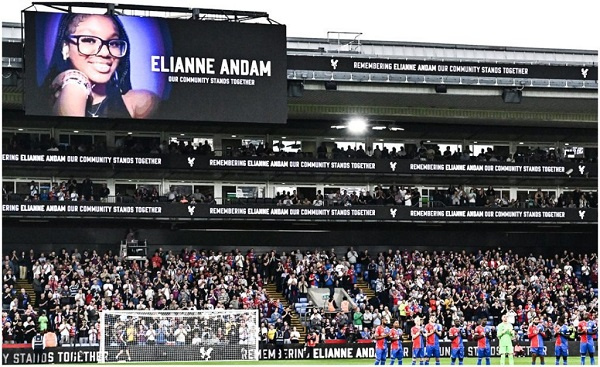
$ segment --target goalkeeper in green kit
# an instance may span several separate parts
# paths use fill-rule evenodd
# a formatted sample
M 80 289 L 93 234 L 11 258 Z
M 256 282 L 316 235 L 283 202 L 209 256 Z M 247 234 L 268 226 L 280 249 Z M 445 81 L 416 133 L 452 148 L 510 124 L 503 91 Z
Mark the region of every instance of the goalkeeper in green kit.
M 497 328 L 497 335 L 499 339 L 499 352 L 501 357 L 500 364 L 505 366 L 505 357 L 507 353 L 509 357 L 509 364 L 514 366 L 514 357 L 513 349 L 512 340 L 514 336 L 513 325 L 507 322 L 508 316 L 503 314 L 502 319 L 502 323 L 499 324 Z

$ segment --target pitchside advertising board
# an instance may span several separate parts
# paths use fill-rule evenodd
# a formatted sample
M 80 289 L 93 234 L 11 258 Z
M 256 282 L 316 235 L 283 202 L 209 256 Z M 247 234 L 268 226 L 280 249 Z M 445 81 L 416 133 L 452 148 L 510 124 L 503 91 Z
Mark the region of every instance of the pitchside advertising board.
M 129 354 L 134 361 L 169 362 L 173 360 L 173 353 L 177 353 L 177 361 L 183 361 L 214 360 L 218 361 L 237 360 L 255 360 L 255 350 L 243 345 L 215 345 L 191 349 L 189 347 L 170 344 L 171 345 L 157 345 L 153 346 L 131 345 L 129 349 Z M 82 363 L 98 363 L 104 361 L 114 361 L 117 350 L 109 352 L 100 352 L 99 347 L 92 346 L 72 347 L 47 348 L 42 351 L 34 351 L 30 348 L 2 348 L 2 365 L 49 364 Z M 181 350 L 174 352 L 174 348 Z
M 279 350 L 272 346 L 260 348 L 259 353 L 259 359 L 264 360 L 307 359 L 323 360 L 324 359 L 375 359 L 375 350 L 374 343 L 367 340 L 361 340 L 361 343 L 335 344 L 320 344 L 311 350 L 303 345 L 288 345 Z M 477 357 L 477 351 L 478 347 L 476 342 L 463 342 L 465 358 L 470 358 Z M 440 357 L 445 358 L 450 358 L 451 347 L 449 342 L 440 342 Z M 412 345 L 409 343 L 402 343 L 403 355 L 404 359 L 409 361 L 412 357 Z M 547 356 L 553 356 L 554 350 L 554 341 L 545 341 L 544 346 Z M 497 358 L 500 357 L 498 342 L 491 342 L 491 357 Z M 577 355 L 579 342 L 571 342 L 570 351 L 572 355 Z M 525 356 L 530 357 L 530 348 L 527 342 L 521 342 Z M 389 358 L 390 348 L 387 349 L 387 358 Z
M 338 359 L 375 359 L 375 349 L 373 343 L 357 343 L 355 344 L 321 344 L 311 350 L 302 344 L 292 345 L 287 345 L 279 349 L 271 346 L 259 348 L 259 359 L 263 360 Z M 7 365 L 42 364 L 85 363 L 98 363 L 100 356 L 99 347 L 82 347 L 68 348 L 49 348 L 38 353 L 29 348 L 14 349 L 10 348 L 2 348 L 2 364 Z M 477 345 L 473 342 L 464 343 L 465 357 L 477 357 Z M 212 351 L 206 360 L 223 360 L 222 356 L 218 353 L 221 349 L 226 350 L 232 346 L 215 346 L 216 351 Z M 450 355 L 450 345 L 446 342 L 440 342 L 440 356 L 447 359 Z M 552 357 L 554 352 L 554 341 L 548 341 L 544 343 L 547 356 Z M 409 343 L 403 343 L 404 359 L 412 358 L 412 349 Z M 244 348 L 233 348 L 237 351 L 234 356 L 239 356 L 239 359 L 249 359 Z M 579 342 L 571 342 L 569 348 L 571 355 L 578 355 Z M 493 343 L 491 350 L 491 357 L 499 358 L 499 347 Z M 530 347 L 526 345 L 522 347 L 526 356 L 530 357 Z M 156 361 L 168 361 L 168 358 L 157 358 Z M 136 347 L 132 347 L 131 353 L 136 353 Z M 168 346 L 167 348 L 178 348 L 175 346 Z M 185 357 L 185 352 L 178 355 Z M 196 356 L 186 355 L 191 359 Z
M 222 170 L 238 170 L 246 172 L 275 171 L 287 172 L 338 173 L 373 173 L 395 175 L 410 174 L 474 176 L 511 176 L 516 177 L 527 176 L 534 177 L 593 178 L 597 177 L 597 163 L 580 163 L 568 162 L 552 164 L 490 162 L 426 162 L 411 160 L 387 160 L 383 159 L 351 160 L 327 160 L 276 158 L 238 158 L 174 155 L 121 156 L 113 155 L 79 155 L 55 153 L 2 153 L 2 163 L 8 167 L 25 166 L 42 167 L 55 166 L 64 168 L 71 167 L 89 167 L 118 169 L 119 167 L 149 169 Z
M 61 13 L 25 12 L 25 57 L 26 65 L 25 112 L 31 115 L 56 115 L 57 85 L 51 83 L 63 70 L 79 70 L 89 78 L 94 92 L 104 87 L 109 92 L 114 85 L 117 91 L 107 94 L 107 107 L 91 105 L 91 97 L 87 104 L 88 116 L 94 117 L 95 108 L 104 113 L 96 113 L 101 117 L 132 117 L 123 110 L 119 97 L 128 105 L 127 93 L 143 91 L 161 102 L 153 105 L 155 112 L 144 118 L 203 121 L 285 123 L 287 118 L 286 28 L 282 25 L 239 23 L 235 22 L 186 20 L 125 16 L 104 17 L 111 22 L 99 31 L 84 22 L 92 17 L 75 17 Z M 76 74 L 66 83 L 81 84 Z M 123 81 L 130 78 L 130 91 Z

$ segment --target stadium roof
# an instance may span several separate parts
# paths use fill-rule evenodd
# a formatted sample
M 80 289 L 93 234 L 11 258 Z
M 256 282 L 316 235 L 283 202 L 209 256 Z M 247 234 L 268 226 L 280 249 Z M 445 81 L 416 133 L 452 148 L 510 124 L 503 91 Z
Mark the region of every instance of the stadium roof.
M 328 38 L 288 38 L 288 80 L 296 80 L 302 83 L 303 92 L 301 96 L 288 99 L 289 119 L 314 119 L 329 121 L 339 120 L 358 114 L 369 118 L 402 122 L 426 122 L 499 125 L 597 128 L 597 77 L 585 80 L 514 78 L 493 78 L 415 75 L 411 76 L 364 72 L 351 72 L 337 73 L 327 69 L 290 70 L 289 60 L 305 57 L 321 58 L 328 63 L 330 58 L 347 58 L 405 60 L 424 60 L 431 63 L 449 62 L 494 63 L 505 65 L 542 65 L 556 67 L 591 67 L 597 74 L 598 56 L 597 51 L 441 44 L 360 40 L 360 33 L 329 32 Z M 6 49 L 20 50 L 22 32 L 20 23 L 3 23 L 3 72 L 18 71 L 22 68 L 22 58 L 7 56 Z M 3 108 L 18 108 L 22 87 L 3 87 Z M 503 89 L 514 87 L 523 89 L 523 101 L 518 104 L 504 103 L 501 97 Z M 434 87 L 441 82 L 447 86 L 447 93 L 436 93 Z M 335 81 L 335 91 L 327 90 L 324 81 Z
M 329 38 L 288 38 L 288 54 L 295 55 L 310 54 L 314 55 L 333 54 L 368 57 L 385 57 L 393 59 L 404 59 L 470 61 L 505 62 L 557 65 L 598 65 L 598 50 L 573 50 L 540 48 L 508 47 L 410 42 L 403 42 L 360 40 L 360 33 L 347 34 L 349 32 L 330 32 Z M 357 38 L 348 38 L 353 35 Z M 338 35 L 343 38 L 336 37 Z

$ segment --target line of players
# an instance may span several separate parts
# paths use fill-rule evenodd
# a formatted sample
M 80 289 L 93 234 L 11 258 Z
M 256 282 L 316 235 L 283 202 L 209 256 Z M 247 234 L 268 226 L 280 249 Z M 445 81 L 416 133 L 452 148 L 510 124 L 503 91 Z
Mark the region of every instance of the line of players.
M 530 341 L 530 352 L 534 366 L 539 355 L 541 364 L 545 364 L 545 350 L 543 340 L 547 332 L 552 332 L 555 337 L 555 364 L 559 365 L 562 356 L 563 364 L 567 366 L 568 348 L 568 339 L 572 331 L 563 318 L 559 318 L 557 323 L 552 330 L 546 330 L 545 326 L 540 322 L 539 317 L 535 317 L 528 329 L 528 337 Z M 417 358 L 420 365 L 429 365 L 430 358 L 434 356 L 436 365 L 440 365 L 440 349 L 439 340 L 442 335 L 443 329 L 441 325 L 436 322 L 436 318 L 432 316 L 423 328 L 420 317 L 415 318 L 415 326 L 411 328 L 412 350 L 412 365 L 416 365 Z M 391 366 L 397 359 L 400 366 L 402 364 L 403 350 L 400 340 L 403 332 L 396 320 L 391 328 L 379 324 L 374 333 L 376 356 L 375 365 L 385 365 L 389 340 Z M 582 319 L 577 326 L 577 333 L 580 339 L 581 364 L 585 365 L 585 356 L 589 354 L 591 365 L 595 365 L 595 352 L 593 336 L 598 334 L 597 322 L 589 317 L 589 313 L 584 313 Z M 497 334 L 499 341 L 499 352 L 501 359 L 501 365 L 505 364 L 507 354 L 510 366 L 514 364 L 514 356 L 513 343 L 516 335 L 512 324 L 508 323 L 506 315 L 502 315 L 502 323 L 498 325 Z M 473 338 L 477 343 L 477 365 L 481 365 L 484 357 L 487 366 L 491 364 L 491 349 L 490 342 L 493 326 L 487 325 L 487 319 L 481 319 L 479 324 L 475 329 Z M 455 365 L 457 358 L 460 366 L 464 364 L 464 349 L 463 338 L 466 338 L 466 332 L 458 319 L 448 332 L 448 336 L 451 341 L 451 365 Z

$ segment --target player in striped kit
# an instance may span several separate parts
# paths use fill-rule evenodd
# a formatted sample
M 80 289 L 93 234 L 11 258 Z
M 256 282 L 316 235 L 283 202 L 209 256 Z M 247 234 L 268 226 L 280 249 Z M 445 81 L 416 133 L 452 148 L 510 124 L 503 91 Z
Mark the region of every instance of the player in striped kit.
M 400 326 L 398 321 L 394 321 L 393 327 L 394 328 L 390 329 L 389 338 L 391 342 L 390 349 L 391 350 L 390 355 L 391 360 L 390 365 L 394 365 L 395 358 L 398 360 L 398 365 L 402 365 L 403 351 L 402 344 L 400 341 L 402 334 L 402 330 L 398 327 Z
M 425 342 L 423 334 L 423 330 L 421 326 L 421 320 L 418 316 L 414 318 L 415 326 L 411 327 L 412 349 L 412 365 L 416 365 L 416 359 L 419 358 L 419 365 L 423 365 L 424 350 L 425 346 Z
M 486 358 L 486 366 L 491 364 L 490 356 L 491 358 L 491 349 L 490 345 L 489 336 L 491 332 L 491 328 L 487 324 L 487 319 L 484 318 L 480 320 L 480 324 L 475 329 L 474 338 L 477 342 L 477 355 L 478 359 L 477 361 L 477 365 L 481 365 L 483 356 Z
M 564 317 L 560 317 L 554 327 L 554 334 L 556 338 L 555 343 L 555 355 L 556 359 L 555 364 L 559 365 L 561 355 L 563 358 L 563 364 L 567 366 L 568 350 L 568 337 L 570 333 L 569 328 L 566 324 Z
M 582 314 L 582 318 L 578 325 L 577 330 L 580 337 L 580 342 L 581 364 L 584 365 L 585 363 L 585 355 L 589 353 L 590 359 L 590 364 L 595 366 L 595 360 L 594 355 L 595 351 L 594 344 L 593 335 L 598 333 L 596 321 L 590 318 L 588 312 Z
M 428 323 L 425 327 L 426 348 L 425 355 L 426 360 L 424 365 L 429 365 L 430 357 L 436 357 L 436 365 L 440 365 L 440 350 L 439 339 L 442 334 L 442 326 L 436 322 L 436 318 L 433 316 L 431 316 Z
M 387 350 L 386 349 L 386 339 L 388 336 L 383 325 L 380 325 L 375 329 L 374 338 L 376 342 L 375 350 L 376 356 L 375 365 L 385 365 L 386 355 Z
M 390 334 L 391 330 L 389 326 L 389 324 L 385 324 L 384 329 L 385 334 L 387 335 L 385 339 L 384 348 L 384 353 L 386 359 L 388 355 L 389 346 L 390 342 Z
M 532 356 L 532 363 L 534 366 L 538 355 L 540 358 L 540 362 L 543 366 L 545 363 L 545 353 L 543 339 L 545 335 L 545 330 L 543 324 L 541 324 L 538 316 L 534 316 L 533 320 L 528 329 L 528 337 L 530 341 L 530 352 Z
M 464 355 L 464 347 L 462 333 L 463 335 L 463 330 L 461 326 L 460 320 L 456 320 L 454 326 L 449 330 L 448 335 L 451 341 L 451 365 L 455 364 L 457 357 L 459 360 L 459 365 L 463 365 Z

